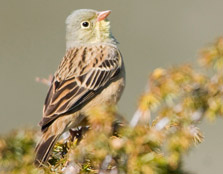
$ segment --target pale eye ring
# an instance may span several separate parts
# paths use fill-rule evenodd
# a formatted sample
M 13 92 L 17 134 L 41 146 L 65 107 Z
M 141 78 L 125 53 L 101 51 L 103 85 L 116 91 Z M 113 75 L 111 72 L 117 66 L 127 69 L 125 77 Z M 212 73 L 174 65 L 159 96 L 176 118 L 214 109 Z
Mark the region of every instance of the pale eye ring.
M 81 23 L 81 27 L 84 28 L 89 28 L 90 27 L 90 23 L 88 21 L 84 21 Z

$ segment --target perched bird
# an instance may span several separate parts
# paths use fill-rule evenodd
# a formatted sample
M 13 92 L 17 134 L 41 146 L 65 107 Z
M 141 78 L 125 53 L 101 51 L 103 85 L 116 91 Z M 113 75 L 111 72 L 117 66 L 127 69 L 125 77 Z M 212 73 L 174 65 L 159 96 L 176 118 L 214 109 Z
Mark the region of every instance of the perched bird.
M 125 84 L 125 73 L 123 59 L 117 47 L 117 42 L 111 33 L 110 28 L 110 23 L 107 19 L 107 17 L 112 11 L 98 11 L 87 9 L 81 9 L 73 12 L 66 20 L 66 53 L 54 75 L 52 82 L 47 95 L 43 109 L 43 117 L 40 123 L 42 134 L 42 136 L 36 148 L 36 152 L 35 165 L 40 166 L 47 162 L 51 151 L 55 143 L 62 133 L 72 128 L 78 127 L 88 116 L 89 111 L 92 107 L 99 106 L 106 103 L 113 104 L 117 103 L 123 91 Z

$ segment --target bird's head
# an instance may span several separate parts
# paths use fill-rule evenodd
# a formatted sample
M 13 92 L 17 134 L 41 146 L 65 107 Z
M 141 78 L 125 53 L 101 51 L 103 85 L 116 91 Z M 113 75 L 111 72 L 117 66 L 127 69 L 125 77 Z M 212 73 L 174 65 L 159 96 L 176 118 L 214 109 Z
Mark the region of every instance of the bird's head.
M 66 22 L 67 28 L 66 35 L 67 45 L 67 49 L 76 45 L 85 44 L 106 43 L 114 43 L 116 42 L 110 31 L 110 23 L 107 19 L 107 16 L 112 12 L 110 11 L 111 10 L 98 12 L 98 11 L 87 9 L 79 9 L 81 10 L 76 10 L 70 14 L 67 18 Z

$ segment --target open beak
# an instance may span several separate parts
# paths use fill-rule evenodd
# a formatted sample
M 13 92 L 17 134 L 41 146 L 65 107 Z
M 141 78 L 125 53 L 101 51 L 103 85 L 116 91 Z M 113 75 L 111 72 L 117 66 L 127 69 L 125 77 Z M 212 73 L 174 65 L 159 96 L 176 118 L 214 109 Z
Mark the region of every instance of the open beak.
M 98 22 L 103 20 L 107 18 L 107 17 L 111 12 L 111 10 L 109 10 L 105 11 L 97 12 L 97 20 Z

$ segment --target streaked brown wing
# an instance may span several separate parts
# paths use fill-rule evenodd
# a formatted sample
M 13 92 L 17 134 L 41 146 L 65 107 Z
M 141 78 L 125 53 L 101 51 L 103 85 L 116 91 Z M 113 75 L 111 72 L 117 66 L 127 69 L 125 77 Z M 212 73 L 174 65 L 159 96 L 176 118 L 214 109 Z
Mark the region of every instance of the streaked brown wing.
M 77 51 L 69 51 L 73 54 L 67 54 L 59 67 L 59 69 L 55 75 L 54 79 L 52 83 L 45 101 L 43 112 L 43 118 L 40 124 L 42 127 L 42 132 L 46 128 L 57 118 L 61 115 L 65 114 L 69 112 L 74 112 L 80 109 L 81 106 L 89 101 L 108 83 L 119 73 L 121 66 L 121 57 L 119 51 L 115 48 L 110 46 L 108 47 L 100 47 L 100 49 L 97 48 L 97 54 L 92 58 L 86 57 L 87 56 L 92 56 L 93 54 L 85 54 L 85 61 L 83 63 L 83 57 L 78 63 L 78 59 L 82 54 L 77 54 Z M 85 51 L 96 50 L 96 48 L 79 48 Z M 77 66 L 76 69 L 70 68 L 69 72 L 66 67 L 71 67 L 70 64 Z M 65 74 L 69 74 L 69 76 L 65 76 Z M 60 75 L 65 72 L 63 76 Z M 74 73 L 69 73 L 72 71 Z M 73 61 L 70 60 L 73 59 Z

